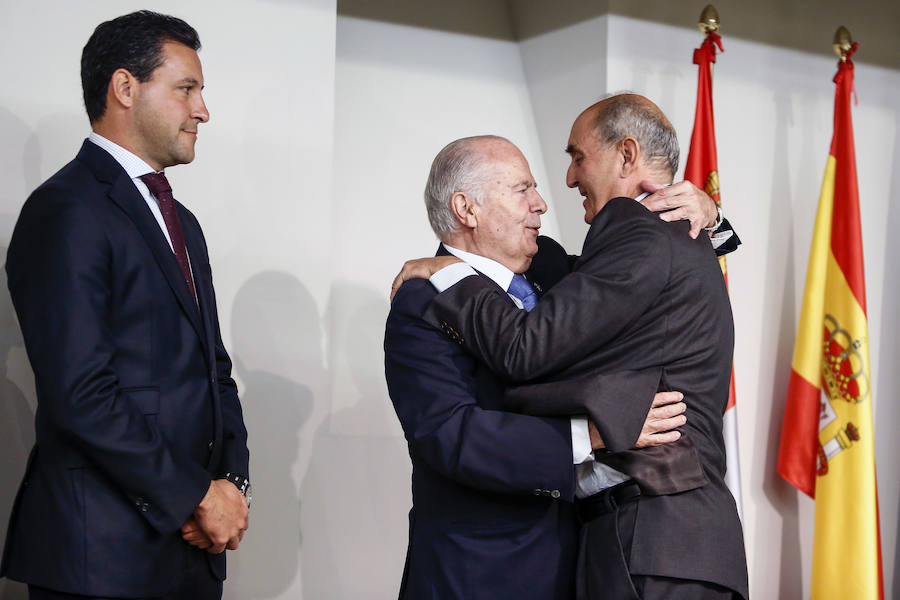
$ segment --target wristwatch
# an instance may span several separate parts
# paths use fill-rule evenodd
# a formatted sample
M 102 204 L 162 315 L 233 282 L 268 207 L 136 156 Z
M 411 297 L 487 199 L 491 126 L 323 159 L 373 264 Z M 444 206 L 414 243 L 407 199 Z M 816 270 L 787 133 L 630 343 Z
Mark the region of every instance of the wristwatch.
M 252 487 L 249 480 L 245 477 L 241 475 L 228 472 L 222 477 L 234 484 L 245 498 L 249 509 L 252 497 Z
M 717 229 L 722 225 L 724 218 L 723 212 L 721 207 L 717 205 L 717 216 L 716 220 L 713 225 L 703 228 L 707 231 L 713 231 Z

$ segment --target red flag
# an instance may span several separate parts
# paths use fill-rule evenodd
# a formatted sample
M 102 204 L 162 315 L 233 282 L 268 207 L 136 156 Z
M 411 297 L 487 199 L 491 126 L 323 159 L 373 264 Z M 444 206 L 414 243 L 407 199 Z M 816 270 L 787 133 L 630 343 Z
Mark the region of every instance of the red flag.
M 713 31 L 709 31 L 706 38 L 699 48 L 694 51 L 693 62 L 698 65 L 698 90 L 694 126 L 685 171 L 685 179 L 704 191 L 721 207 L 721 202 L 718 176 L 712 93 L 712 65 L 716 60 L 716 46 L 724 52 L 720 36 Z M 734 370 L 732 370 L 728 401 L 723 424 L 727 461 L 726 482 L 734 497 L 737 505 L 738 513 L 742 514 L 737 428 L 735 407 L 736 401 Z M 725 257 L 720 257 L 719 261 L 727 286 L 728 278 Z

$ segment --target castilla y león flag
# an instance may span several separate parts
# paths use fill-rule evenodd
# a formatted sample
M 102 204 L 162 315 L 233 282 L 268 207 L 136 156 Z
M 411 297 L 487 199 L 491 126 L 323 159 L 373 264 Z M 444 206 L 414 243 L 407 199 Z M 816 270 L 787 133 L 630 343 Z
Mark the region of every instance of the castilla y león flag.
M 714 32 L 708 32 L 705 40 L 694 52 L 694 63 L 698 65 L 698 90 L 694 126 L 685 171 L 685 178 L 711 196 L 717 205 L 721 205 L 718 173 L 712 97 L 712 64 L 716 59 L 716 45 L 722 50 L 721 37 Z M 727 463 L 726 482 L 734 497 L 739 514 L 742 514 L 737 426 L 735 405 L 736 401 L 734 371 L 732 367 L 729 396 L 723 423 L 723 430 L 726 446 L 726 457 Z M 721 256 L 719 262 L 727 285 L 728 279 L 725 256 Z
M 851 57 L 857 46 L 855 42 L 845 61 L 839 62 L 834 112 L 834 130 L 816 217 L 781 435 L 777 470 L 788 482 L 815 499 L 815 526 L 811 583 L 811 598 L 882 599 L 883 591 L 873 435 L 872 402 L 862 244 L 857 180 L 850 100 L 854 73 Z

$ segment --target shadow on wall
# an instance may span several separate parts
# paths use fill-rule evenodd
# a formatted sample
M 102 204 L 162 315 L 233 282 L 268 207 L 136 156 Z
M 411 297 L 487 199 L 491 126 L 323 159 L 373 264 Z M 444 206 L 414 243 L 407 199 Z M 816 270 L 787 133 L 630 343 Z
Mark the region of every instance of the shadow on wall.
M 254 492 L 251 526 L 238 552 L 229 556 L 229 576 L 224 597 L 237 599 L 274 598 L 280 596 L 297 577 L 297 566 L 303 537 L 300 520 L 301 501 L 294 480 L 293 472 L 300 452 L 300 430 L 311 414 L 315 395 L 307 383 L 323 380 L 322 335 L 317 307 L 311 295 L 298 279 L 288 273 L 269 271 L 254 275 L 238 291 L 233 305 L 232 324 L 234 371 L 243 383 L 241 399 L 251 452 L 251 476 Z
M 4 268 L 0 273 L 0 540 L 5 540 L 9 518 L 29 453 L 34 443 L 33 413 L 31 405 L 20 387 L 10 379 L 8 360 L 13 350 L 22 350 L 24 345 L 7 287 L 6 273 Z M 4 600 L 24 600 L 27 596 L 25 586 L 5 579 L 0 579 L 0 597 Z M 6 248 L 2 247 L 0 251 L 5 265 Z M 26 375 L 31 376 L 30 369 Z
M 5 540 L 10 514 L 30 450 L 34 442 L 33 418 L 35 402 L 32 373 L 25 354 L 24 344 L 8 291 L 5 269 L 0 269 L 0 544 Z M 39 183 L 41 158 L 40 144 L 37 135 L 20 119 L 5 108 L 0 108 L 0 128 L 5 143 L 0 153 L 0 177 L 4 184 L 0 194 L 0 259 L 5 265 L 7 245 L 20 208 L 27 194 Z M 0 578 L 0 597 L 4 600 L 25 600 L 28 594 L 24 585 Z
M 764 465 L 763 490 L 770 503 L 782 517 L 781 530 L 779 585 L 779 598 L 801 598 L 803 589 L 802 582 L 803 571 L 801 561 L 797 492 L 777 474 L 778 444 L 790 372 L 796 321 L 794 316 L 796 275 L 793 268 L 793 261 L 788 260 L 782 285 L 769 286 L 770 294 L 777 295 L 784 291 L 781 298 L 768 298 L 765 304 L 773 319 L 777 317 L 775 351 L 771 352 L 772 344 L 764 344 L 760 364 L 774 360 L 768 433 L 766 439 L 773 440 L 768 446 Z M 766 273 L 778 272 L 785 256 L 793 256 L 794 237 L 791 233 L 792 219 L 784 219 L 784 212 L 776 208 L 770 211 L 769 235 L 773 239 L 789 239 L 787 250 L 783 250 L 776 244 L 769 244 Z M 774 148 L 788 148 L 787 133 L 793 120 L 791 98 L 787 92 L 777 92 L 774 99 L 776 114 L 776 140 Z M 790 187 L 790 156 L 778 154 L 773 157 L 771 198 L 781 198 Z M 765 541 L 771 534 L 771 524 L 761 522 L 757 524 L 756 538 Z M 758 569 L 769 570 L 773 566 L 761 557 L 755 563 Z M 762 581 L 773 573 L 756 573 L 751 575 L 751 580 Z M 758 411 L 765 412 L 767 403 L 759 402 Z
M 301 487 L 304 545 L 302 559 L 303 599 L 353 599 L 373 597 L 373 590 L 390 590 L 396 596 L 402 573 L 407 528 L 406 510 L 411 504 L 409 493 L 409 458 L 386 389 L 383 367 L 383 347 L 384 325 L 389 306 L 384 296 L 364 287 L 347 283 L 336 285 L 332 290 L 328 309 L 333 389 L 331 411 L 315 431 L 309 469 Z

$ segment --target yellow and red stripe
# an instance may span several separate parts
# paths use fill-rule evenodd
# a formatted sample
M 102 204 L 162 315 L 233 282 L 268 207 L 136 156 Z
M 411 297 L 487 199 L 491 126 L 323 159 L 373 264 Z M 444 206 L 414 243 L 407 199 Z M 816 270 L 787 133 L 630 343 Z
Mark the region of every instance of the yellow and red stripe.
M 811 598 L 883 599 L 877 491 L 874 454 L 874 436 L 863 257 L 858 192 L 850 97 L 853 89 L 853 64 L 849 57 L 839 64 L 835 102 L 834 131 L 817 212 L 782 429 L 777 471 L 790 483 L 816 500 Z

